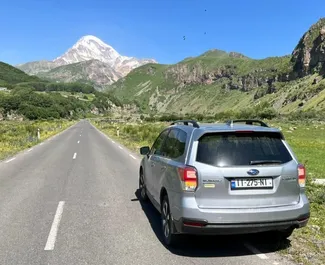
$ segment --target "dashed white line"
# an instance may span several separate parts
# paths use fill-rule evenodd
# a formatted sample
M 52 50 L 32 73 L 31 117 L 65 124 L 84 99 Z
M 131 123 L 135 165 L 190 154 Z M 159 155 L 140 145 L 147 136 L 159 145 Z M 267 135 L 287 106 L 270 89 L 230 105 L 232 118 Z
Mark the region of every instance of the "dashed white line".
M 53 250 L 54 248 L 55 243 L 57 235 L 58 229 L 62 216 L 64 206 L 65 202 L 64 201 L 60 201 L 57 208 L 51 228 L 46 244 L 44 250 Z
M 12 158 L 6 161 L 5 163 L 8 163 L 16 159 L 15 157 L 13 158 Z
M 43 142 L 39 144 L 41 145 L 45 144 L 43 143 Z
M 117 146 L 122 150 L 123 148 L 121 146 Z
M 112 143 L 114 143 L 116 142 L 112 140 Z
M 74 153 L 73 158 L 74 159 L 76 159 L 77 155 L 77 153 Z
M 275 262 L 273 262 L 273 265 L 279 265 L 281 263 Z
M 80 142 L 81 141 L 76 142 L 79 144 Z
M 80 138 L 82 136 L 80 133 Z
M 247 243 L 244 244 L 246 248 L 256 255 L 258 258 L 259 256 L 259 258 L 264 260 L 269 259 L 266 255 L 262 253 L 257 249 L 251 245 Z
M 136 157 L 135 157 L 131 154 L 128 155 L 135 160 L 136 160 Z
M 33 148 L 32 148 L 27 151 L 28 152 L 29 152 L 33 150 Z

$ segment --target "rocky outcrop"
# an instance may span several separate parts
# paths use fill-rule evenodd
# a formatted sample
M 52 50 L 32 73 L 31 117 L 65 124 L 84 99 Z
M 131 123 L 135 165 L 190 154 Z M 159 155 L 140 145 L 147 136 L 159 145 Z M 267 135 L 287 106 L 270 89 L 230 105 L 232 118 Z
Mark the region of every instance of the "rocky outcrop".
M 325 18 L 322 18 L 307 31 L 300 40 L 298 44 L 294 50 L 292 54 L 292 58 L 291 60 L 294 65 L 293 69 L 298 77 L 303 77 L 307 75 L 312 74 L 316 72 L 325 75 Z
M 296 77 L 289 73 L 278 73 L 276 70 L 272 72 L 272 71 L 261 69 L 253 71 L 250 73 L 243 75 L 238 74 L 236 66 L 232 65 L 226 65 L 222 67 L 211 70 L 204 69 L 204 67 L 198 63 L 190 66 L 187 64 L 178 64 L 168 69 L 165 73 L 165 80 L 174 80 L 177 86 L 183 87 L 187 85 L 205 85 L 219 82 L 227 90 L 232 90 L 237 89 L 246 92 L 258 87 L 268 87 L 267 93 L 271 93 L 275 92 L 274 83 L 278 82 L 291 81 Z

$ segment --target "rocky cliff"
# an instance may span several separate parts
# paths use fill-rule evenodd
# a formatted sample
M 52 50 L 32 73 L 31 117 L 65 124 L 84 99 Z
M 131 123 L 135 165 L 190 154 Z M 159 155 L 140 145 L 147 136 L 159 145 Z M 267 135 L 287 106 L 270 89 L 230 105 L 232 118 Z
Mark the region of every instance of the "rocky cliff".
M 315 24 L 303 35 L 298 44 L 294 50 L 292 54 L 292 62 L 294 66 L 294 71 L 298 77 L 302 77 L 310 74 L 317 73 L 324 75 L 325 73 L 325 18 L 322 18 Z

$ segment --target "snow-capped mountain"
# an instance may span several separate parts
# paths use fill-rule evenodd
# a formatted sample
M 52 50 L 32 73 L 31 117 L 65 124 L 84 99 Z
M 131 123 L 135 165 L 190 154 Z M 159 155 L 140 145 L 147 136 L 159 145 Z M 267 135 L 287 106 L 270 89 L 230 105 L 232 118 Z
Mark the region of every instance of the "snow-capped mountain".
M 71 48 L 67 52 L 61 56 L 55 59 L 54 62 L 59 65 L 63 65 L 75 63 L 95 59 L 108 64 L 112 67 L 114 66 L 115 62 L 118 58 L 122 57 L 116 50 L 102 41 L 98 38 L 94 36 L 89 35 L 83 37 Z
M 93 74 L 97 71 L 110 77 L 108 80 L 111 80 L 106 84 L 109 84 L 128 74 L 131 70 L 148 63 L 158 63 L 152 59 L 138 59 L 134 57 L 129 57 L 121 55 L 112 47 L 93 35 L 88 35 L 81 38 L 69 49 L 63 55 L 58 57 L 52 61 L 40 61 L 25 63 L 15 66 L 29 74 L 33 74 L 40 75 L 44 78 L 46 78 L 48 72 L 51 76 L 51 80 L 53 77 L 53 73 L 63 73 L 65 69 L 64 66 L 89 61 L 93 62 L 88 64 L 83 64 L 82 73 L 78 73 L 78 80 L 81 74 L 87 80 L 97 83 L 103 87 L 103 79 L 99 82 L 95 78 L 99 75 Z M 58 76 L 59 80 L 66 80 L 65 75 Z M 87 66 L 91 67 L 91 74 L 87 72 Z M 60 67 L 60 71 L 55 71 L 56 67 Z M 106 63 L 107 67 L 104 67 Z

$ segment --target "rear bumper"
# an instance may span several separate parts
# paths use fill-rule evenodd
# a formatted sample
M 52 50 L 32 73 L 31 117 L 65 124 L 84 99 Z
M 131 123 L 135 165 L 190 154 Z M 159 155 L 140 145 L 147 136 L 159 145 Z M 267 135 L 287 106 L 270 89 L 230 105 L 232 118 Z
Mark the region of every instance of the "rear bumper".
M 301 194 L 299 203 L 294 205 L 275 207 L 254 208 L 234 209 L 206 209 L 198 208 L 194 198 L 188 197 L 182 197 L 182 202 L 180 207 L 171 207 L 175 227 L 178 233 L 199 234 L 241 234 L 262 232 L 274 230 L 284 230 L 290 228 L 300 228 L 306 226 L 308 222 L 310 214 L 310 207 L 309 202 L 305 194 Z M 195 223 L 193 225 L 185 223 Z
M 302 216 L 295 220 L 290 220 L 275 222 L 248 223 L 229 223 L 227 224 L 209 223 L 205 220 L 181 218 L 179 221 L 174 221 L 175 226 L 178 233 L 192 234 L 203 235 L 220 235 L 239 234 L 243 234 L 263 232 L 277 230 L 284 230 L 292 228 L 300 228 L 306 226 L 308 222 L 309 218 L 309 213 L 308 215 Z

